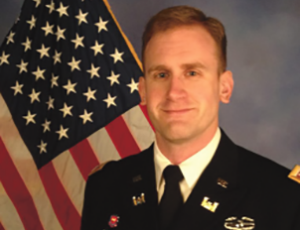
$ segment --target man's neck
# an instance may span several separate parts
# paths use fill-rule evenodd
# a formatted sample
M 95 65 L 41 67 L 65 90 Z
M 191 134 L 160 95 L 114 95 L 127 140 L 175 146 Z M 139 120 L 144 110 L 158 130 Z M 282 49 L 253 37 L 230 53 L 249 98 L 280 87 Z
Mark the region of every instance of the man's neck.
M 162 153 L 172 164 L 177 165 L 189 158 L 206 147 L 208 143 L 212 140 L 217 131 L 218 127 L 213 131 L 205 134 L 190 140 L 179 143 L 169 141 L 163 138 L 158 134 L 156 134 L 156 139 L 158 148 L 159 148 Z

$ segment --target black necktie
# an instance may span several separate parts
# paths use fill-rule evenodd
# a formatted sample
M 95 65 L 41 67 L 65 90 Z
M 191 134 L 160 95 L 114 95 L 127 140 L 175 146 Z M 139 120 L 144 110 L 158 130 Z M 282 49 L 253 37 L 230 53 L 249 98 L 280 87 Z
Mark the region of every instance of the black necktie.
M 159 217 L 160 229 L 162 230 L 166 230 L 170 225 L 175 216 L 180 209 L 183 205 L 183 200 L 180 189 L 179 183 L 183 178 L 182 172 L 181 171 L 179 167 L 175 165 L 170 165 L 165 168 L 163 172 L 163 176 L 165 180 L 165 187 L 163 195 L 161 201 L 159 205 Z

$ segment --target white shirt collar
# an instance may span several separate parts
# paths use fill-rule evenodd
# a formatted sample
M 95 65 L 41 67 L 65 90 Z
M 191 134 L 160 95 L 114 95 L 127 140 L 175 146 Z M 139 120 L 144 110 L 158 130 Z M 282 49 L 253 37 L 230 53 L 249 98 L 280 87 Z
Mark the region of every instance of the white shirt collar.
M 218 128 L 214 136 L 210 142 L 201 150 L 186 160 L 179 164 L 179 166 L 183 174 L 184 178 L 187 183 L 188 187 L 192 189 L 195 185 L 197 181 L 200 177 L 204 170 L 210 162 L 218 146 L 220 141 L 221 135 L 220 129 Z M 162 183 L 162 175 L 164 168 L 172 163 L 163 155 L 159 149 L 155 139 L 154 146 L 154 161 L 155 167 L 156 179 L 157 191 Z

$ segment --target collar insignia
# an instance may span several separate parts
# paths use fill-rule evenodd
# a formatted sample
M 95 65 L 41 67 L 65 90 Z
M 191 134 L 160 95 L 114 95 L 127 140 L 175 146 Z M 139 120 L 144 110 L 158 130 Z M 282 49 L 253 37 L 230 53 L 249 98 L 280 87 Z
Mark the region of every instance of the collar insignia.
M 296 165 L 289 175 L 288 177 L 293 180 L 299 183 L 300 183 L 300 165 Z
M 219 205 L 220 204 L 216 202 L 212 202 L 208 200 L 211 198 L 207 197 L 204 197 L 203 202 L 202 200 L 201 206 L 214 213 Z
M 146 203 L 145 196 L 144 192 L 143 194 L 142 192 L 141 195 L 137 197 L 135 196 L 132 197 L 134 207 L 135 206 L 136 206 L 140 205 L 144 203 Z
M 240 219 L 239 219 L 236 217 L 230 217 L 225 220 L 224 226 L 226 229 L 233 230 L 251 230 L 255 228 L 255 221 L 252 219 L 248 217 L 243 217 Z

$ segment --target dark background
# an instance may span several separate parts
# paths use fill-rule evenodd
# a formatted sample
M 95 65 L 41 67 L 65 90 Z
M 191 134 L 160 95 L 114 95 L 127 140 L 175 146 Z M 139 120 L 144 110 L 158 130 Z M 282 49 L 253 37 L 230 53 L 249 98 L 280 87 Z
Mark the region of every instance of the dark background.
M 234 73 L 235 87 L 231 103 L 225 106 L 221 106 L 221 113 L 220 120 L 221 126 L 235 142 L 249 149 L 259 153 L 291 169 L 296 163 L 300 164 L 300 127 L 299 123 L 300 111 L 299 103 L 300 97 L 300 0 L 253 0 L 249 1 L 239 0 L 164 0 L 153 0 L 149 1 L 135 0 L 110 0 L 109 2 L 114 13 L 122 28 L 140 57 L 141 47 L 141 35 L 145 24 L 151 16 L 161 9 L 175 5 L 191 5 L 199 8 L 209 15 L 218 18 L 225 24 L 228 40 L 228 68 Z M 0 0 L 0 42 L 2 42 L 19 14 L 23 0 Z

